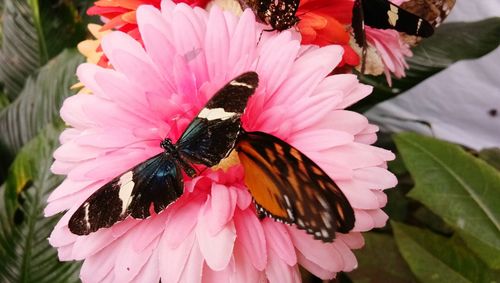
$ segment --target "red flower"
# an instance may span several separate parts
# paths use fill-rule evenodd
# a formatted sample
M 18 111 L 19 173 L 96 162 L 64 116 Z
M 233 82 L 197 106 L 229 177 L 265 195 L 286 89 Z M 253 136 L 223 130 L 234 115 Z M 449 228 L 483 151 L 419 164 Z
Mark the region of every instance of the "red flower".
M 353 0 L 302 0 L 298 9 L 297 15 L 300 19 L 298 24 L 298 28 L 302 36 L 302 44 L 315 44 L 321 46 L 336 44 L 343 46 L 344 50 L 343 59 L 339 66 L 345 64 L 355 66 L 360 63 L 360 58 L 353 49 L 349 46 L 350 36 L 347 26 L 351 24 L 352 16 Z
M 137 8 L 141 5 L 151 5 L 157 8 L 160 8 L 161 0 L 100 0 L 95 2 L 93 7 L 89 8 L 87 12 L 90 15 L 98 15 L 110 20 L 103 26 L 103 30 L 112 29 L 117 29 L 128 33 L 137 39 L 139 36 L 137 28 L 136 13 Z M 191 6 L 196 6 L 205 7 L 209 0 L 174 0 L 175 3 L 185 3 Z

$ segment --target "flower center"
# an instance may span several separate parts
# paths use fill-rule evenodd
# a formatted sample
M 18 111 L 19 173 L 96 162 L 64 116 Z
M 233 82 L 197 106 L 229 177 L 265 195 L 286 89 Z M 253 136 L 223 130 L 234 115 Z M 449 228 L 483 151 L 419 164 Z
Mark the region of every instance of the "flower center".
M 220 161 L 219 164 L 216 165 L 211 168 L 211 169 L 215 171 L 219 169 L 221 169 L 225 171 L 225 172 L 229 170 L 232 167 L 236 165 L 240 164 L 240 161 L 237 153 L 236 150 L 232 150 L 230 154 L 225 158 Z

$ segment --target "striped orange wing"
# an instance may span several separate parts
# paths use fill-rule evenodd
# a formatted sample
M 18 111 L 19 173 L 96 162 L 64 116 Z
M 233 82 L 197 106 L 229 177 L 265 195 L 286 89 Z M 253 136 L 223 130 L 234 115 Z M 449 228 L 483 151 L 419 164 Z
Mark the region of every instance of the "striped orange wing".
M 246 132 L 241 135 L 236 147 L 241 162 L 245 170 L 245 182 L 255 201 L 258 210 L 275 219 L 287 223 L 295 223 L 299 229 L 304 229 L 308 233 L 325 242 L 332 242 L 335 236 L 335 232 L 347 233 L 354 227 L 354 212 L 345 196 L 331 178 L 317 165 L 300 151 L 283 141 L 271 135 L 261 132 Z

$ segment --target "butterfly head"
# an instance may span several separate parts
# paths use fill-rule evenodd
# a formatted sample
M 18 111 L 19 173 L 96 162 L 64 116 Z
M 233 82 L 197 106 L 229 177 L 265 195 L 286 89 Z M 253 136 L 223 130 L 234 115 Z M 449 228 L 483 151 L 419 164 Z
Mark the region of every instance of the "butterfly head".
M 167 138 L 165 138 L 165 139 L 161 141 L 160 146 L 168 153 L 172 153 L 176 151 L 175 145 L 173 144 L 171 139 Z

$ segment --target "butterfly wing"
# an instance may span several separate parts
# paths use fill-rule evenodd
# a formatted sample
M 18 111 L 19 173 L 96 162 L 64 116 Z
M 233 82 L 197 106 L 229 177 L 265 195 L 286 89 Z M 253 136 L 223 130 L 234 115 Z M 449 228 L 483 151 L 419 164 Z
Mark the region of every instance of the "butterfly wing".
M 240 118 L 246 107 L 249 98 L 255 91 L 258 85 L 258 75 L 254 72 L 247 72 L 235 78 L 218 91 L 188 126 L 176 145 L 180 153 L 191 162 L 204 165 L 211 167 L 219 163 L 221 159 L 227 156 L 234 147 L 235 142 L 240 132 L 241 126 Z
M 410 35 L 414 35 L 422 37 L 428 37 L 432 35 L 434 31 L 433 26 L 428 22 L 422 18 L 417 16 L 394 4 L 387 0 L 360 0 L 362 4 L 364 20 L 365 24 L 371 27 L 382 29 L 394 29 L 400 32 L 403 32 Z
M 287 143 L 271 135 L 260 132 L 249 132 L 241 135 L 236 147 L 241 162 L 245 170 L 245 181 L 256 203 L 259 210 L 274 218 L 289 223 L 295 223 L 299 229 L 304 229 L 308 233 L 325 242 L 332 242 L 336 232 L 346 233 L 354 227 L 354 212 L 345 196 L 331 178 L 317 165 L 305 155 Z
M 141 163 L 130 170 L 113 179 L 95 192 L 80 206 L 70 219 L 68 225 L 71 232 L 78 235 L 86 235 L 96 231 L 101 228 L 109 227 L 130 215 L 134 218 L 138 218 L 143 219 L 149 217 L 152 208 L 157 214 L 183 194 L 183 185 L 182 174 L 179 167 L 173 159 L 168 157 L 165 153 L 161 153 Z
M 412 0 L 402 3 L 401 6 L 402 8 L 414 14 L 422 17 L 428 21 L 433 27 L 437 27 L 444 21 L 451 11 L 455 4 L 456 0 Z
M 354 3 L 352 13 L 352 27 L 354 35 L 354 38 L 357 44 L 361 47 L 366 48 L 366 36 L 364 30 L 364 23 L 363 4 L 361 0 L 356 0 Z
M 243 10 L 247 8 L 251 8 L 257 16 L 260 21 L 266 24 L 271 25 L 272 30 L 276 30 L 281 31 L 288 29 L 296 24 L 299 20 L 296 14 L 301 0 L 238 0 Z
M 300 0 L 261 0 L 258 10 L 258 15 L 265 23 L 270 25 L 275 30 L 282 31 L 290 28 L 296 24 L 299 20 L 296 15 L 300 2 Z

